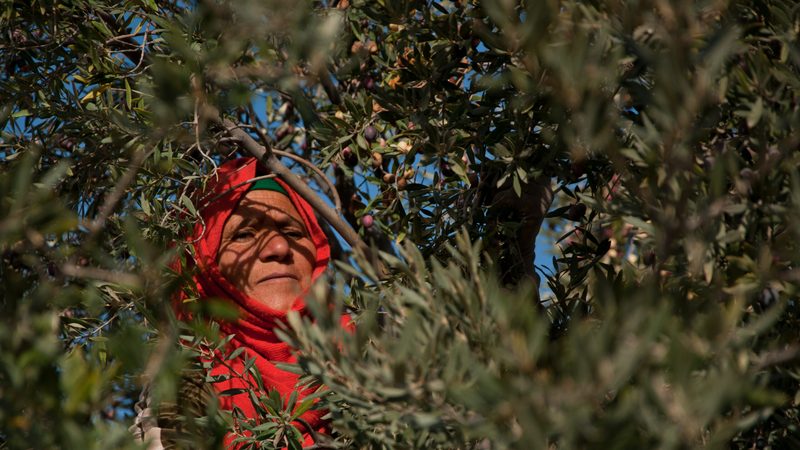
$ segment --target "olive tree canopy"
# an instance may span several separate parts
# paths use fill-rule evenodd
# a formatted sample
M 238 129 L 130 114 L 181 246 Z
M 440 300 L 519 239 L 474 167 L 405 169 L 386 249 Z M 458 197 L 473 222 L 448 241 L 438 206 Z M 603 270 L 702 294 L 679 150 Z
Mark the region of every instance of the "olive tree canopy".
M 798 238 L 800 234 L 800 8 L 791 0 L 542 0 L 322 1 L 2 0 L 0 12 L 0 448 L 139 448 L 127 430 L 143 384 L 165 403 L 174 398 L 181 375 L 197 362 L 198 345 L 221 345 L 213 320 L 230 318 L 225 302 L 188 302 L 198 321 L 176 321 L 170 299 L 188 284 L 177 268 L 186 255 L 184 236 L 197 220 L 192 194 L 218 165 L 235 156 L 257 155 L 274 171 L 294 174 L 328 226 L 334 247 L 335 271 L 308 296 L 315 323 L 296 318 L 282 335 L 300 351 L 296 370 L 324 386 L 317 404 L 286 405 L 256 389 L 252 400 L 262 406 L 262 420 L 237 425 L 244 441 L 276 449 L 296 444 L 291 421 L 299 407 L 328 409 L 334 434 L 318 442 L 330 447 L 427 448 L 799 448 Z M 210 410 L 205 420 L 193 421 L 191 449 L 211 447 L 230 428 L 231 414 Z M 341 334 L 335 316 L 346 307 L 357 325 L 354 334 Z

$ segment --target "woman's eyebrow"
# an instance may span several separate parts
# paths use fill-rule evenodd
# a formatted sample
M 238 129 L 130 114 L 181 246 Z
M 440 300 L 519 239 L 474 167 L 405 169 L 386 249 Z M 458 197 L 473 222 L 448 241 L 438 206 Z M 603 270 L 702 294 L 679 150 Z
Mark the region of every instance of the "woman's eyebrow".
M 243 219 L 233 228 L 238 229 L 239 229 L 243 227 L 254 226 L 260 221 L 256 218 L 252 217 L 243 217 Z
M 267 215 L 268 214 L 272 220 L 278 224 L 282 225 L 291 224 L 299 226 L 305 229 L 305 223 L 302 221 L 297 219 L 292 215 L 285 211 L 280 209 L 275 208 L 268 211 Z
M 284 225 L 294 225 L 299 227 L 304 230 L 306 230 L 305 224 L 301 221 L 295 218 L 290 215 L 286 214 L 286 215 L 279 218 L 275 220 L 277 224 Z
M 258 215 L 257 217 L 251 216 L 244 217 L 234 228 L 237 230 L 246 227 L 256 227 L 265 225 L 270 222 L 271 222 L 278 226 L 288 226 L 293 225 L 299 227 L 305 231 L 307 231 L 307 229 L 304 222 L 281 210 L 274 209 L 263 212 L 263 215 Z

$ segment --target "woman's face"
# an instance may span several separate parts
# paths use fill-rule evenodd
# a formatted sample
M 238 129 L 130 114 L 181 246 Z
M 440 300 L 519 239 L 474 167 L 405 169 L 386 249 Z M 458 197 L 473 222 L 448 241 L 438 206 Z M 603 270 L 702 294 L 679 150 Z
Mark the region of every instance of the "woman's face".
M 316 258 L 316 249 L 298 212 L 287 196 L 277 192 L 266 190 L 255 190 L 247 193 L 224 225 L 217 260 L 221 273 L 241 292 L 276 310 L 287 311 L 291 308 L 295 299 L 306 292 L 310 286 L 314 263 Z

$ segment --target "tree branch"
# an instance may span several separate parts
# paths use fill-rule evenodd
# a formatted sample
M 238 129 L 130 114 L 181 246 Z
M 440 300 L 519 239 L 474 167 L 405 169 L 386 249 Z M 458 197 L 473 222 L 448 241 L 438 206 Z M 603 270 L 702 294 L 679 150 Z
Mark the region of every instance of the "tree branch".
M 260 161 L 265 167 L 278 176 L 284 181 L 313 207 L 354 249 L 359 248 L 367 254 L 371 254 L 368 247 L 352 227 L 348 224 L 331 208 L 320 199 L 307 184 L 280 162 L 271 149 L 257 143 L 251 136 L 232 121 L 222 117 L 217 109 L 207 105 L 204 109 L 204 116 L 209 120 L 224 128 L 229 135 L 239 140 L 246 151 Z
M 70 263 L 66 263 L 60 267 L 61 273 L 67 276 L 78 278 L 86 278 L 135 287 L 140 287 L 143 281 L 137 276 L 122 272 L 110 271 L 95 267 L 83 267 Z
M 106 222 L 115 209 L 118 202 L 122 199 L 128 188 L 133 182 L 145 158 L 149 151 L 143 149 L 140 151 L 135 151 L 131 158 L 128 168 L 121 178 L 118 180 L 110 194 L 105 199 L 96 218 L 86 225 L 89 234 L 87 240 L 92 239 L 104 226 Z
M 328 195 L 334 202 L 337 214 L 342 214 L 342 204 L 339 195 L 335 186 L 319 168 L 307 159 L 303 157 L 287 151 L 283 151 L 276 149 L 270 150 L 280 156 L 287 157 L 309 168 L 313 172 L 311 176 L 321 187 L 325 187 L 328 192 Z M 247 113 L 253 123 L 251 126 L 265 147 L 270 148 L 270 141 L 262 130 L 265 127 L 257 117 L 251 103 L 247 108 Z
M 295 154 L 290 152 L 273 149 L 272 152 L 279 156 L 287 157 L 307 167 L 313 171 L 322 182 L 322 186 L 325 186 L 331 194 L 331 197 L 334 203 L 337 214 L 341 214 L 342 210 L 341 201 L 334 185 L 333 184 L 318 167 L 309 161 Z
M 515 238 L 512 242 L 514 253 L 512 266 L 518 265 L 522 275 L 538 282 L 538 277 L 535 271 L 535 245 L 540 229 L 553 200 L 553 194 L 550 177 L 545 175 L 521 185 L 520 195 L 516 194 L 510 185 L 492 193 L 489 199 L 489 210 L 496 215 L 505 212 L 514 212 L 519 223 Z M 493 179 L 488 185 L 495 186 Z M 510 270 L 511 274 L 518 270 Z

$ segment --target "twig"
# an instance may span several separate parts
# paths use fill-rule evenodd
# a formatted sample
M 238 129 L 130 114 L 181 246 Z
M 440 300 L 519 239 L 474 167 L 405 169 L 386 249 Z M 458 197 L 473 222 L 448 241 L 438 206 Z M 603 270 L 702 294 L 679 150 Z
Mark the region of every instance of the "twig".
M 141 66 L 144 61 L 146 53 L 147 40 L 148 38 L 149 28 L 146 28 L 144 34 L 141 46 L 141 50 L 139 61 L 137 64 L 130 72 L 134 72 L 138 70 Z
M 130 39 L 147 34 L 147 29 L 143 32 L 130 33 L 116 36 L 110 38 L 105 41 L 105 45 L 108 45 L 116 41 L 121 41 L 122 43 L 134 46 L 138 48 L 139 46 L 130 42 Z
M 135 303 L 129 303 L 121 308 L 115 311 L 109 318 L 98 325 L 91 330 L 82 333 L 70 340 L 69 345 L 70 347 L 76 340 L 80 339 L 82 340 L 93 336 L 100 332 L 104 328 L 107 326 L 117 318 L 121 312 L 132 309 Z
M 117 182 L 109 196 L 105 198 L 99 213 L 96 218 L 87 225 L 88 233 L 87 240 L 93 238 L 103 227 L 119 201 L 120 201 L 128 187 L 133 181 L 140 168 L 142 163 L 149 152 L 142 150 L 133 154 L 128 169 Z
M 762 370 L 771 366 L 783 364 L 794 360 L 800 357 L 800 346 L 790 346 L 788 347 L 774 351 L 765 353 L 757 356 L 754 361 L 755 370 Z
M 326 184 L 334 202 L 337 214 L 341 214 L 342 210 L 342 206 L 340 198 L 336 189 L 332 182 L 327 177 L 324 172 L 311 162 L 293 153 L 275 149 L 272 149 L 272 152 L 277 155 L 287 157 L 299 163 L 304 165 L 315 172 L 324 182 Z
M 203 90 L 197 77 L 193 75 L 190 80 L 195 100 L 194 103 L 193 120 L 192 124 L 194 132 L 195 141 L 194 145 L 202 156 L 211 163 L 212 167 L 216 168 L 216 164 L 212 158 L 203 150 L 200 140 L 200 115 L 199 111 L 203 100 Z

